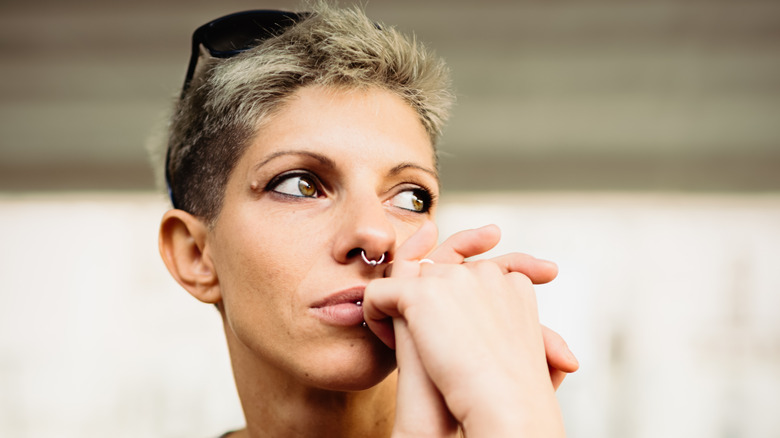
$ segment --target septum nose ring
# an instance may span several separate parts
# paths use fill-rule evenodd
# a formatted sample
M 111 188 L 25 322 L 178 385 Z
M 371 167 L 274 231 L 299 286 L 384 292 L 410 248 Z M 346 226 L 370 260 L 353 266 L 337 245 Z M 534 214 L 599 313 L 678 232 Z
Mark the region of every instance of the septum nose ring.
M 367 257 L 365 250 L 361 250 L 361 256 L 364 262 L 368 265 L 373 267 L 383 263 L 385 259 L 385 253 L 382 254 L 379 260 L 369 260 Z

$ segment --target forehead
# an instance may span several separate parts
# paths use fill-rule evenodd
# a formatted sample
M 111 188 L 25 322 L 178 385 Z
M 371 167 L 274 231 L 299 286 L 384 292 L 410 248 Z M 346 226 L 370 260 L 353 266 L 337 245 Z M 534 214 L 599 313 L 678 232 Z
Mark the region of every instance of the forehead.
M 349 89 L 308 86 L 298 90 L 264 123 L 259 127 L 250 147 L 253 155 L 264 155 L 276 153 L 281 149 L 309 150 L 327 155 L 356 160 L 367 159 L 376 160 L 384 158 L 394 160 L 411 161 L 435 170 L 435 152 L 429 135 L 422 124 L 416 111 L 400 97 L 388 91 L 376 88 L 362 89 Z

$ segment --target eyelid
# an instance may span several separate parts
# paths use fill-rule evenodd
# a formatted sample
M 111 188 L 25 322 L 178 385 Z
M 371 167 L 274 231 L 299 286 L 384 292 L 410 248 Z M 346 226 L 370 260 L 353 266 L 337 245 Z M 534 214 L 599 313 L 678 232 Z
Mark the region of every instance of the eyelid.
M 273 177 L 265 186 L 264 191 L 277 193 L 281 195 L 285 195 L 299 197 L 306 197 L 302 196 L 291 195 L 274 190 L 284 182 L 289 179 L 297 177 L 306 177 L 314 183 L 318 196 L 322 195 L 324 191 L 323 185 L 320 179 L 313 173 L 309 171 L 301 169 L 287 171 Z
M 391 201 L 401 194 L 407 192 L 423 192 L 423 197 L 428 199 L 423 199 L 425 206 L 424 210 L 419 211 L 398 206 L 395 207 L 414 213 L 421 214 L 427 214 L 437 204 L 438 198 L 437 194 L 428 188 L 427 188 L 425 184 L 413 183 L 404 183 L 397 186 L 392 196 L 387 200 Z

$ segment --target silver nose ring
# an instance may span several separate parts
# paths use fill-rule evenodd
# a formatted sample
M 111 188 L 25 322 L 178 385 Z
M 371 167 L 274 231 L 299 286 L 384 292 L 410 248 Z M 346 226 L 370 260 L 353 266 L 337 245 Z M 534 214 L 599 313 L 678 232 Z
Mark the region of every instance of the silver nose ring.
M 385 253 L 382 254 L 379 260 L 369 260 L 366 255 L 365 250 L 361 250 L 361 256 L 364 262 L 368 265 L 373 267 L 378 265 L 384 262 L 385 258 Z

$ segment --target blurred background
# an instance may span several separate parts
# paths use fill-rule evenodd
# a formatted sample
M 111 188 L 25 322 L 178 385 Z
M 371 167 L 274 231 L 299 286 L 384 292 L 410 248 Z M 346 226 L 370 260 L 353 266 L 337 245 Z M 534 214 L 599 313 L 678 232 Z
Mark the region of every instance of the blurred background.
M 564 335 L 581 362 L 581 371 L 569 377 L 559 393 L 570 437 L 780 437 L 780 159 L 780 3 L 773 1 L 518 1 L 372 0 L 365 5 L 370 17 L 414 33 L 450 62 L 459 100 L 440 147 L 444 193 L 439 223 L 442 237 L 464 228 L 498 222 L 505 236 L 496 252 L 523 251 L 560 262 L 561 272 L 555 283 L 539 287 L 541 320 Z M 5 1 L 0 7 L 0 299 L 0 436 L 210 437 L 242 424 L 217 312 L 193 300 L 170 279 L 156 251 L 157 225 L 168 205 L 157 185 L 150 156 L 185 73 L 192 30 L 213 18 L 237 10 L 259 8 L 298 9 L 299 2 L 279 1 Z

